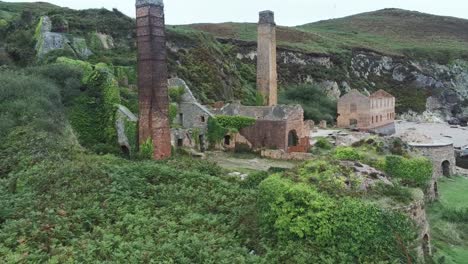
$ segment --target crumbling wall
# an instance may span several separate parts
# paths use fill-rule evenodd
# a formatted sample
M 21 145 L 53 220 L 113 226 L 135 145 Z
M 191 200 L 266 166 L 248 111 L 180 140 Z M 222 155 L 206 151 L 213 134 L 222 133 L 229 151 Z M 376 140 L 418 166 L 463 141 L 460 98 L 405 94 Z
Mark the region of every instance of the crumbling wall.
M 370 126 L 369 117 L 370 105 L 369 98 L 355 90 L 352 90 L 347 94 L 342 97 L 338 100 L 337 109 L 338 112 L 337 125 L 340 128 L 351 128 L 352 126 L 350 120 L 356 120 L 355 128 L 366 128 Z
M 438 179 L 444 176 L 444 165 L 448 164 L 447 176 L 453 175 L 455 172 L 456 161 L 455 156 L 455 151 L 454 147 L 452 143 L 440 143 L 438 144 L 409 144 L 414 148 L 421 154 L 431 160 L 433 164 L 433 174 L 429 189 L 427 191 L 427 198 L 430 200 L 435 200 L 438 196 L 438 192 L 437 183 Z
M 241 135 L 245 137 L 248 141 L 252 143 L 253 149 L 260 149 L 264 148 L 271 149 L 278 149 L 287 150 L 287 122 L 283 120 L 279 121 L 265 120 L 257 120 L 254 125 L 246 128 L 243 128 L 240 132 Z

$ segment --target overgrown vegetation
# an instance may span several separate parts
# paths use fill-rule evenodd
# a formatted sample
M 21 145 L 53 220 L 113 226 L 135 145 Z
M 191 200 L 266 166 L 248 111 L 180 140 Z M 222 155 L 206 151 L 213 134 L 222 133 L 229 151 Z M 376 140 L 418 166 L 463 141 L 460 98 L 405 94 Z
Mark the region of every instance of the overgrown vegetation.
M 248 127 L 255 124 L 255 119 L 249 117 L 241 116 L 229 116 L 219 115 L 215 117 L 210 117 L 208 120 L 208 130 L 207 134 L 208 140 L 211 145 L 215 145 L 223 139 L 226 134 L 231 133 L 237 133 L 243 128 Z
M 434 258 L 435 263 L 464 263 L 468 256 L 468 246 L 466 238 L 468 237 L 468 219 L 466 218 L 468 208 L 466 204 L 466 190 L 468 187 L 468 178 L 459 176 L 448 179 L 443 179 L 438 182 L 439 195 L 440 195 L 439 201 L 431 205 L 428 210 L 428 214 L 431 225 L 431 230 Z
M 304 110 L 304 115 L 305 119 L 313 120 L 316 122 L 320 122 L 321 120 L 325 120 L 330 123 L 334 123 L 336 118 L 336 102 L 332 101 L 321 89 L 314 85 L 308 84 L 301 85 L 293 86 L 289 87 L 285 87 L 281 90 L 279 98 L 279 102 L 283 104 L 301 104 Z
M 393 177 L 401 179 L 403 183 L 414 187 L 418 187 L 424 189 L 427 187 L 429 182 L 432 177 L 433 169 L 432 162 L 425 158 L 415 158 L 409 159 L 399 156 L 386 156 L 385 165 L 385 171 Z
M 71 127 L 67 121 L 58 86 L 69 82 L 43 76 L 42 68 L 22 73 L 6 71 L 0 72 L 0 82 L 9 84 L 0 93 L 0 105 L 3 121 L 0 140 L 0 262 L 123 262 L 223 262 L 227 259 L 247 263 L 270 262 L 367 262 L 405 260 L 411 254 L 414 231 L 409 219 L 395 211 L 385 210 L 351 195 L 357 187 L 348 192 L 344 186 L 336 192 L 330 192 L 320 184 L 347 172 L 339 168 L 336 162 L 306 165 L 303 170 L 288 172 L 274 176 L 263 173 L 253 174 L 244 182 L 225 176 L 225 172 L 213 163 L 180 157 L 164 162 L 126 160 L 112 155 L 99 156 L 88 152 L 80 146 Z M 239 128 L 249 122 L 243 119 L 226 122 L 229 126 Z M 81 71 L 70 77 L 81 81 Z M 324 171 L 317 170 L 321 166 L 326 166 Z

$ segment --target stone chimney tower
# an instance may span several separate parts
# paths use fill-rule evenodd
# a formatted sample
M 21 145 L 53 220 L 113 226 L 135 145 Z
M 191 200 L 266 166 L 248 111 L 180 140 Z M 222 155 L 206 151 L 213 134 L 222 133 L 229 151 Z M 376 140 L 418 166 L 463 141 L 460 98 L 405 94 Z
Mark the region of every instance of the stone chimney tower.
M 171 156 L 171 142 L 169 116 L 169 103 L 167 77 L 166 46 L 164 8 L 163 0 L 136 0 L 137 41 L 138 51 L 138 77 L 139 109 L 140 115 L 138 129 L 138 140 L 140 145 L 146 142 L 150 139 L 153 144 L 154 159 L 159 160 L 165 159 Z
M 274 13 L 271 11 L 263 11 L 259 13 L 258 36 L 257 61 L 257 89 L 264 99 L 264 104 L 271 106 L 277 105 L 277 75 L 276 52 L 276 25 L 274 19 Z

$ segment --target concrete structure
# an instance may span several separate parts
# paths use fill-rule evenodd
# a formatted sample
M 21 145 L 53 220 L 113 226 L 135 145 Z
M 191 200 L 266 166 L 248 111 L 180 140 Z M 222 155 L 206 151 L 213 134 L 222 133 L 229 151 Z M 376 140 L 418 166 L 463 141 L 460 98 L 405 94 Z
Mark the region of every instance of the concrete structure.
M 338 101 L 338 115 L 337 124 L 339 128 L 356 129 L 362 131 L 367 131 L 387 135 L 395 134 L 395 126 L 394 122 L 395 118 L 395 98 L 390 94 L 382 90 L 380 90 L 372 94 L 368 97 L 353 89 L 347 94 L 341 97 Z
M 433 176 L 427 194 L 429 200 L 433 200 L 437 199 L 438 195 L 438 189 L 437 182 L 439 178 L 444 177 L 448 177 L 454 175 L 455 171 L 456 161 L 455 155 L 455 151 L 453 143 L 448 143 L 438 142 L 440 143 L 424 144 L 408 144 L 412 147 L 418 151 L 424 156 L 431 160 L 433 164 Z
M 257 61 L 257 91 L 263 96 L 265 105 L 272 106 L 277 105 L 277 73 L 276 50 L 276 25 L 274 19 L 274 13 L 271 11 L 264 11 L 259 13 L 258 34 Z
M 167 158 L 171 156 L 171 145 L 169 115 L 169 101 L 167 83 L 166 41 L 165 32 L 164 6 L 162 0 L 136 0 L 136 7 L 137 36 L 138 54 L 138 77 L 139 99 L 139 131 L 138 138 L 139 144 L 145 143 L 148 139 L 152 140 L 154 148 L 154 159 L 158 160 Z
M 257 120 L 253 126 L 242 129 L 239 133 L 250 142 L 253 150 L 270 149 L 275 149 L 282 150 L 288 153 L 299 152 L 308 152 L 310 145 L 309 137 L 310 131 L 309 127 L 304 121 L 304 111 L 300 105 L 284 105 L 257 107 L 239 105 L 239 103 L 233 103 L 225 106 L 221 109 L 214 110 L 214 113 L 221 115 L 238 116 L 246 116 L 254 118 Z

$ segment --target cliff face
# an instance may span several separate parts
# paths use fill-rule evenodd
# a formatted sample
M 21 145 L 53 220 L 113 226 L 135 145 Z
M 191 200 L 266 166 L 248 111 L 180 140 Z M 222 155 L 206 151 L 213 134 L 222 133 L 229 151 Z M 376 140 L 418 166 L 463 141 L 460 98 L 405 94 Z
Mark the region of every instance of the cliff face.
M 346 56 L 314 54 L 294 50 L 282 49 L 278 52 L 278 60 L 280 81 L 283 86 L 291 84 L 314 83 L 326 91 L 331 98 L 338 98 L 352 88 L 358 89 L 366 93 L 381 89 L 388 91 L 395 95 L 398 101 L 397 110 L 405 118 L 424 118 L 428 121 L 440 121 L 455 118 L 464 119 L 468 118 L 468 62 L 459 58 L 447 64 L 442 64 L 428 60 L 413 59 L 401 56 L 389 56 L 366 50 L 355 50 Z M 236 57 L 245 62 L 254 64 L 256 59 L 256 51 L 253 45 L 241 45 L 237 41 L 232 43 L 241 47 Z

